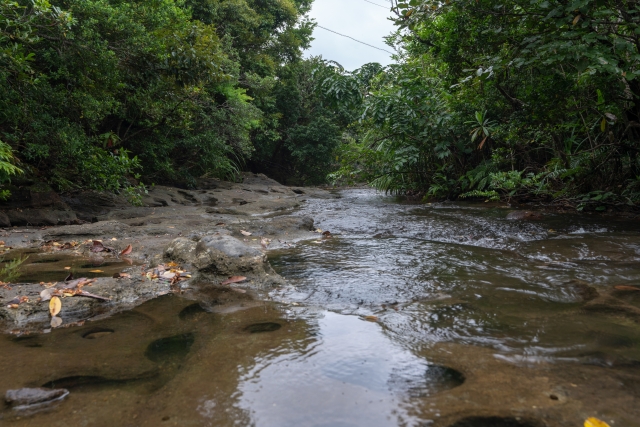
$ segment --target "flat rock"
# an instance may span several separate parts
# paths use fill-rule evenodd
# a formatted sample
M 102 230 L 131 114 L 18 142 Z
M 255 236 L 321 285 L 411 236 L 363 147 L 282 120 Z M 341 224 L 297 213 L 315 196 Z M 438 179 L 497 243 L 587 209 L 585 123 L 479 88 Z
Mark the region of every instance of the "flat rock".
M 33 209 L 14 209 L 6 212 L 6 215 L 11 224 L 15 226 L 22 225 L 60 225 L 77 223 L 78 219 L 75 213 L 70 210 Z

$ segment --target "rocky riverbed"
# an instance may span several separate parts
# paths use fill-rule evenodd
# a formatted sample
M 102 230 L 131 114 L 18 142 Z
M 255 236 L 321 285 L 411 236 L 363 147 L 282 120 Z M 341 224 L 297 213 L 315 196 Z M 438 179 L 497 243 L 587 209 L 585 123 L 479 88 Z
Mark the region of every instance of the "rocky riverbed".
M 90 318 L 104 317 L 132 308 L 160 295 L 178 293 L 220 310 L 231 309 L 238 304 L 245 305 L 263 296 L 273 287 L 283 283 L 283 279 L 270 268 L 265 249 L 289 247 L 299 240 L 318 238 L 312 217 L 297 214 L 297 210 L 308 197 L 329 199 L 339 197 L 322 189 L 285 187 L 263 175 L 245 174 L 241 183 L 201 180 L 197 189 L 191 190 L 160 186 L 151 187 L 142 200 L 142 206 L 134 207 L 123 198 L 106 193 L 84 192 L 62 196 L 37 186 L 31 190 L 16 190 L 13 198 L 0 213 L 0 222 L 5 226 L 0 233 L 7 259 L 17 252 L 42 269 L 42 276 L 27 283 L 8 283 L 0 286 L 0 320 L 3 331 L 21 334 L 49 329 L 51 320 L 48 298 L 53 294 L 62 297 L 62 308 L 53 326 L 73 325 Z M 76 257 L 95 268 L 82 270 L 59 264 L 71 264 Z M 103 266 L 115 261 L 126 263 L 122 271 L 107 270 Z M 52 280 L 46 267 L 50 264 L 59 274 L 58 280 Z M 94 241 L 100 241 L 104 248 L 97 251 Z M 77 281 L 88 273 L 87 281 Z

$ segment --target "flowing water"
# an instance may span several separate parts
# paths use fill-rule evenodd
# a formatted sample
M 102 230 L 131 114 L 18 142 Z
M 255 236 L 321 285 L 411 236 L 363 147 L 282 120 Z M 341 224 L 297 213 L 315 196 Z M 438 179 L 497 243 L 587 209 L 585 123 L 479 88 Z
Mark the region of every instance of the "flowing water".
M 299 213 L 314 217 L 317 226 L 332 233 L 332 237 L 303 242 L 288 249 L 269 252 L 272 265 L 289 283 L 270 292 L 271 300 L 230 312 L 208 312 L 184 297 L 165 296 L 110 318 L 41 335 L 0 337 L 0 376 L 3 389 L 44 386 L 69 388 L 69 397 L 47 411 L 30 415 L 3 410 L 0 423 L 10 425 L 110 426 L 167 425 L 194 426 L 425 426 L 482 427 L 581 426 L 587 417 L 595 416 L 614 426 L 640 426 L 640 289 L 640 224 L 635 221 L 580 215 L 549 215 L 539 222 L 507 221 L 508 209 L 477 204 L 408 205 L 369 190 L 346 190 L 338 200 L 310 200 Z

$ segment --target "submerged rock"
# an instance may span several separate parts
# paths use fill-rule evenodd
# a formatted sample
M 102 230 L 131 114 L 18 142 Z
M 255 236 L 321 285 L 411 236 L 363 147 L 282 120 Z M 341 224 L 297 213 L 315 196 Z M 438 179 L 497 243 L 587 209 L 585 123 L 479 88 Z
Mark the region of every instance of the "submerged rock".
M 506 217 L 506 219 L 511 220 L 539 220 L 543 218 L 542 213 L 533 211 L 515 211 L 509 213 Z
M 22 388 L 20 389 L 8 390 L 5 395 L 5 401 L 15 410 L 34 410 L 43 409 L 54 403 L 62 400 L 69 395 L 69 391 L 65 389 L 28 388 Z

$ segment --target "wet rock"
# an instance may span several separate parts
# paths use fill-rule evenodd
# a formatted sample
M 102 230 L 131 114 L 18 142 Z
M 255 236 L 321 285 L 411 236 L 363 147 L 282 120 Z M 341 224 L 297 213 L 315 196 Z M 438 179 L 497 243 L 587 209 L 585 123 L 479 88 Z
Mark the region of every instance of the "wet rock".
M 130 235 L 131 226 L 117 221 L 103 221 L 90 224 L 74 225 L 60 227 L 49 231 L 42 236 L 46 240 L 54 238 L 69 238 L 73 236 L 91 237 L 110 236 L 115 236 Z
M 506 217 L 506 219 L 511 220 L 539 220 L 543 218 L 543 216 L 540 212 L 530 211 L 515 211 L 509 213 Z
M 293 233 L 297 231 L 315 231 L 313 218 L 306 216 L 300 217 L 278 217 L 267 220 L 258 227 L 259 232 L 257 234 L 273 236 L 278 236 L 283 235 L 286 233 Z M 238 230 L 242 228 L 242 226 L 238 226 Z
M 61 400 L 68 396 L 69 390 L 63 389 L 29 388 L 20 388 L 22 389 L 8 390 L 5 395 L 5 401 L 15 410 L 30 410 L 43 408 Z
M 625 317 L 640 323 L 640 309 L 617 298 L 610 296 L 601 296 L 596 298 L 584 305 L 584 311 L 592 312 Z
M 195 337 L 192 333 L 185 333 L 156 340 L 149 344 L 145 352 L 145 356 L 150 360 L 156 362 L 164 362 L 168 360 L 182 359 L 187 356 L 193 343 L 194 343 Z
M 7 211 L 6 214 L 11 224 L 15 226 L 28 225 L 58 225 L 78 223 L 78 219 L 75 213 L 70 210 L 33 209 L 16 209 Z
M 580 280 L 572 280 L 566 284 L 585 302 L 591 301 L 599 296 L 598 291 L 593 287 L 589 285 L 585 282 Z
M 267 262 L 267 257 L 258 249 L 251 247 L 228 235 L 217 234 L 210 236 L 204 236 L 197 242 L 190 238 L 178 238 L 173 240 L 165 251 L 165 257 L 178 262 L 190 264 L 206 275 L 212 275 L 216 278 L 242 274 L 259 282 L 270 281 L 278 277 L 273 271 Z
M 88 191 L 75 192 L 63 195 L 62 198 L 71 208 L 76 213 L 77 217 L 85 221 L 92 222 L 98 221 L 97 216 L 105 215 L 115 208 L 122 207 L 131 207 L 125 198 L 111 193 L 88 190 Z
M 282 325 L 278 323 L 272 322 L 266 322 L 262 323 L 258 323 L 250 325 L 244 328 L 244 331 L 251 333 L 257 333 L 272 332 L 280 329 Z
M 97 315 L 112 314 L 132 308 L 144 302 L 170 292 L 170 285 L 168 281 L 148 280 L 140 276 L 136 275 L 129 279 L 99 278 L 91 284 L 90 293 L 110 299 L 107 301 L 102 301 L 97 299 L 80 296 L 65 298 L 62 302 L 62 310 L 59 315 L 63 321 L 63 326 L 78 322 Z M 28 302 L 21 303 L 17 308 L 9 308 L 4 304 L 0 304 L 0 329 L 9 330 L 19 328 L 23 331 L 41 331 L 50 325 L 50 316 L 48 303 L 40 302 L 38 298 L 29 298 Z M 38 295 L 42 290 L 42 286 L 38 284 L 12 284 L 11 290 L 0 288 L 0 300 L 8 301 L 18 295 Z
M 239 211 L 236 209 L 228 208 L 224 208 L 210 207 L 205 209 L 205 212 L 208 213 L 224 214 L 229 215 L 247 215 L 247 213 Z
M 5 212 L 0 211 L 0 227 L 10 227 L 11 225 L 9 218 Z

